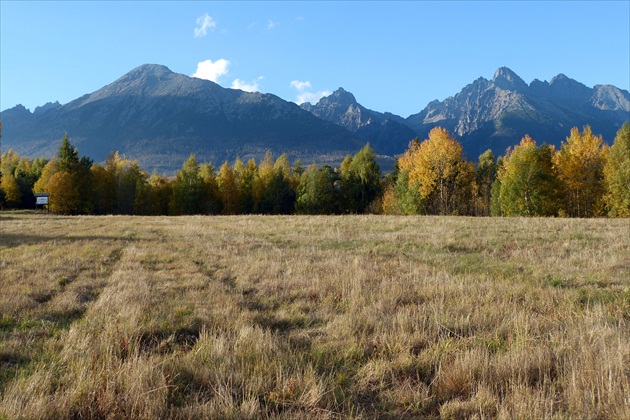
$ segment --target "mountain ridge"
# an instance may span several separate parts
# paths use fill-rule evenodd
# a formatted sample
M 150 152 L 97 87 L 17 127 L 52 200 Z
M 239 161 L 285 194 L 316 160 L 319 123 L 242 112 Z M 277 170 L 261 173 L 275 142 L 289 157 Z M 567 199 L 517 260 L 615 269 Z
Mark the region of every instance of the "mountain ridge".
M 590 88 L 560 73 L 549 82 L 542 82 L 536 79 L 528 85 L 515 73 L 506 67 L 500 67 L 491 80 L 480 77 L 456 94 L 441 101 L 432 101 L 419 113 L 410 115 L 405 122 L 424 139 L 432 128 L 439 125 L 447 129 L 459 138 L 469 159 L 474 159 L 490 147 L 496 156 L 504 154 L 507 147 L 517 144 L 525 134 L 529 134 L 540 143 L 544 142 L 558 146 L 569 134 L 570 128 L 590 125 L 595 133 L 602 134 L 605 140 L 612 142 L 615 134 L 624 122 L 630 120 L 630 93 L 610 85 L 600 85 Z
M 64 133 L 68 132 L 71 140 L 83 155 L 88 155 L 97 161 L 105 159 L 109 152 L 116 150 L 138 160 L 145 168 L 171 172 L 178 168 L 190 153 L 195 153 L 199 159 L 219 164 L 225 160 L 261 158 L 267 149 L 277 154 L 285 152 L 294 159 L 339 160 L 361 147 L 362 143 L 358 138 L 340 127 L 317 118 L 293 103 L 285 101 L 272 94 L 250 93 L 239 90 L 223 88 L 216 83 L 171 72 L 167 67 L 159 65 L 141 65 L 97 91 L 82 96 L 66 104 L 35 115 L 24 108 L 16 107 L 1 113 L 4 124 L 4 148 L 11 147 L 26 154 L 54 154 Z
M 496 156 L 504 154 L 507 147 L 517 144 L 526 133 L 538 141 L 560 146 L 572 127 L 591 126 L 595 134 L 602 134 L 609 143 L 624 122 L 630 120 L 630 93 L 611 85 L 599 84 L 591 88 L 560 73 L 548 82 L 535 79 L 528 84 L 508 67 L 499 67 L 490 80 L 480 76 L 453 96 L 429 102 L 421 111 L 406 118 L 387 112 L 374 111 L 361 105 L 353 93 L 341 88 L 313 104 L 305 103 L 300 106 L 271 94 L 224 88 L 213 82 L 176 73 L 160 64 L 146 64 L 137 67 L 102 88 L 62 105 L 57 102 L 45 104 L 31 112 L 21 105 L 2 111 L 4 149 L 12 148 L 26 156 L 53 156 L 65 131 L 82 154 L 99 161 L 115 150 L 139 160 L 143 167 L 171 172 L 179 168 L 190 153 L 196 153 L 199 159 L 219 164 L 225 160 L 261 158 L 267 149 L 277 154 L 286 153 L 293 159 L 319 163 L 338 162 L 347 154 L 354 153 L 368 141 L 378 154 L 393 156 L 403 153 L 412 138 L 424 139 L 433 127 L 442 126 L 458 137 L 469 159 L 475 160 L 483 151 L 491 148 Z
M 346 129 L 355 134 L 364 141 L 369 142 L 376 152 L 388 155 L 400 154 L 417 135 L 413 130 L 406 125 L 403 118 L 390 113 L 381 113 L 367 108 L 358 103 L 354 95 L 340 87 L 330 95 L 323 97 L 314 105 L 307 102 L 299 105 L 304 109 L 323 119 L 334 123 Z

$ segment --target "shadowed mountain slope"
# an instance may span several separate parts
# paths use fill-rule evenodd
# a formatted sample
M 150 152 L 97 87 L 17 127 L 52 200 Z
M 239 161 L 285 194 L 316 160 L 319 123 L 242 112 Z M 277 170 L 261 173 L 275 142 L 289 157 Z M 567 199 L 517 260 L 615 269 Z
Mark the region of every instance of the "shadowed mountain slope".
M 179 168 L 190 153 L 195 153 L 199 161 L 212 161 L 218 166 L 225 160 L 259 158 L 269 149 L 275 154 L 286 153 L 293 159 L 300 158 L 304 161 L 341 160 L 345 154 L 356 151 L 365 144 L 346 130 L 312 115 L 293 103 L 285 101 L 274 95 L 248 92 L 224 88 L 213 82 L 174 73 L 162 65 L 143 65 L 129 72 L 111 84 L 62 106 L 50 104 L 32 114 L 21 105 L 2 112 L 3 130 L 3 149 L 13 148 L 22 154 L 34 156 L 43 154 L 50 156 L 55 153 L 64 133 L 68 132 L 71 142 L 78 148 L 81 155 L 88 155 L 96 161 L 102 161 L 110 151 L 116 150 L 138 160 L 143 168 L 170 172 Z

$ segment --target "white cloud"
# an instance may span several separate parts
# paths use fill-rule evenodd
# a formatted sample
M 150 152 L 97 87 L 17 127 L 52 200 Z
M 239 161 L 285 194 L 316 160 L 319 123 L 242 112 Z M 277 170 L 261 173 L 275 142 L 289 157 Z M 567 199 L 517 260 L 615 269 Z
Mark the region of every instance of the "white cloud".
M 332 92 L 325 90 L 324 91 L 312 92 L 303 92 L 298 95 L 295 102 L 299 105 L 306 102 L 309 102 L 313 104 L 317 103 L 322 97 L 329 96 Z
M 302 81 L 294 80 L 290 82 L 290 86 L 296 89 L 299 93 L 297 97 L 295 102 L 299 105 L 303 103 L 308 102 L 315 104 L 323 97 L 331 94 L 331 92 L 326 90 L 315 92 L 306 91 L 311 89 L 313 87 L 309 81 Z
M 191 76 L 197 78 L 209 80 L 215 82 L 217 82 L 220 77 L 225 75 L 228 73 L 228 69 L 230 62 L 224 59 L 219 59 L 214 62 L 211 60 L 206 60 L 198 63 L 196 72 Z
M 216 22 L 214 21 L 212 17 L 206 13 L 198 18 L 197 17 L 196 23 L 197 27 L 194 30 L 194 37 L 197 38 L 207 35 L 207 29 L 214 30 L 216 26 Z
M 274 29 L 278 24 L 278 23 L 271 20 L 269 20 L 267 24 L 267 29 L 270 30 Z
M 290 82 L 290 86 L 295 88 L 296 89 L 301 92 L 308 88 L 309 89 L 312 87 L 309 81 L 304 81 L 304 82 L 296 80 L 294 80 Z
M 248 92 L 256 92 L 260 90 L 259 86 L 259 82 L 263 80 L 263 79 L 262 75 L 255 80 L 250 83 L 241 80 L 237 78 L 232 82 L 232 86 L 230 86 L 234 89 L 239 89 Z

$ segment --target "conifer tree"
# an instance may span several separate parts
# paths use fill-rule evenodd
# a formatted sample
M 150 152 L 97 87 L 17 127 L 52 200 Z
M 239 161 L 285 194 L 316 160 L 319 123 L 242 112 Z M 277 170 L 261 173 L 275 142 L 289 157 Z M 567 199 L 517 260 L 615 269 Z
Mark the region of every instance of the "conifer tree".
M 199 175 L 205 187 L 205 197 L 203 214 L 218 214 L 222 212 L 223 206 L 221 199 L 214 166 L 210 163 L 205 163 L 200 165 L 199 166 Z
M 237 180 L 240 200 L 241 213 L 246 214 L 251 214 L 254 210 L 254 198 L 253 191 L 254 181 L 257 175 L 258 168 L 254 159 L 249 160 L 246 165 L 239 159 L 237 159 L 234 166 L 234 173 Z
M 172 184 L 172 193 L 169 203 L 169 213 L 175 215 L 182 215 L 201 214 L 205 198 L 205 190 L 203 181 L 199 174 L 199 167 L 195 155 L 191 154 L 188 159 L 184 162 L 180 171 L 178 171 L 175 179 Z
M 235 215 L 240 213 L 241 209 L 240 204 L 241 204 L 238 183 L 233 170 L 226 161 L 221 167 L 217 176 L 217 181 L 219 193 L 223 207 L 222 213 L 228 215 Z
M 34 186 L 34 191 L 50 193 L 50 202 L 49 207 L 51 211 L 67 214 L 92 213 L 94 206 L 94 182 L 91 170 L 92 162 L 88 157 L 79 158 L 78 150 L 70 144 L 67 132 L 63 138 L 57 154 L 57 158 L 47 164 L 42 170 L 42 176 Z

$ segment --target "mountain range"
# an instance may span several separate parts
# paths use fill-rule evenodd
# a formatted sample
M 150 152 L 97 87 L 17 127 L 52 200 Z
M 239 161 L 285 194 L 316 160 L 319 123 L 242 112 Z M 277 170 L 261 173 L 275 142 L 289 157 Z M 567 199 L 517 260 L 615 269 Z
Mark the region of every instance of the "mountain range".
M 611 85 L 600 85 L 590 88 L 562 74 L 553 78 L 550 82 L 535 80 L 528 85 L 510 69 L 502 67 L 496 71 L 492 80 L 480 78 L 465 87 L 457 94 L 442 101 L 433 101 L 420 113 L 409 116 L 405 121 L 423 139 L 434 126 L 444 127 L 457 136 L 469 158 L 475 158 L 488 149 L 492 149 L 495 155 L 503 155 L 507 147 L 517 144 L 524 134 L 528 134 L 538 142 L 559 146 L 569 134 L 572 127 L 581 128 L 588 123 L 595 134 L 601 134 L 605 140 L 611 143 L 622 124 L 630 119 L 630 93 Z
M 302 109 L 294 103 L 285 101 L 274 95 L 248 92 L 224 88 L 213 82 L 178 74 L 161 65 L 144 65 L 134 69 L 107 86 L 63 105 L 47 104 L 31 113 L 21 105 L 2 112 L 4 150 L 11 148 L 26 156 L 54 155 L 64 134 L 68 133 L 71 143 L 78 148 L 80 154 L 89 156 L 97 162 L 104 160 L 111 151 L 118 151 L 132 159 L 138 159 L 142 168 L 170 172 L 176 170 L 191 153 L 195 153 L 199 161 L 213 162 L 217 167 L 225 160 L 261 158 L 268 149 L 276 155 L 287 153 L 292 160 L 299 158 L 306 162 L 314 159 L 340 161 L 347 153 L 353 153 L 365 143 L 341 127 L 318 118 Z
M 134 69 L 107 86 L 65 104 L 49 103 L 30 111 L 20 105 L 1 112 L 3 150 L 11 148 L 26 156 L 53 156 L 65 132 L 81 154 L 89 156 L 98 162 L 115 150 L 139 161 L 142 168 L 173 173 L 191 153 L 195 153 L 199 161 L 212 161 L 217 167 L 225 160 L 261 158 L 268 149 L 276 155 L 287 153 L 292 160 L 300 159 L 305 163 L 336 164 L 347 154 L 354 153 L 368 141 L 387 166 L 391 166 L 394 156 L 404 152 L 412 138 L 424 139 L 433 127 L 442 126 L 458 137 L 469 159 L 475 159 L 485 150 L 492 149 L 495 155 L 503 155 L 507 147 L 518 143 L 524 134 L 530 134 L 535 140 L 558 146 L 569 134 L 570 128 L 588 125 L 610 143 L 623 123 L 630 120 L 630 93 L 610 85 L 600 85 L 590 88 L 561 74 L 546 82 L 535 80 L 528 85 L 510 69 L 501 66 L 490 81 L 480 77 L 451 98 L 430 103 L 420 112 L 405 118 L 368 109 L 359 104 L 353 94 L 341 88 L 314 104 L 305 103 L 300 106 L 271 94 L 253 93 L 224 88 L 213 82 L 174 73 L 164 66 L 148 64 Z

